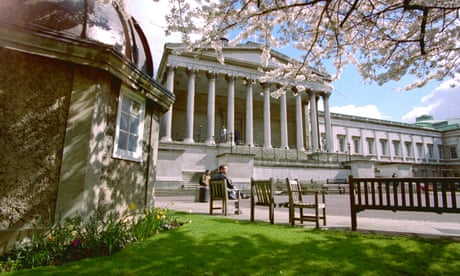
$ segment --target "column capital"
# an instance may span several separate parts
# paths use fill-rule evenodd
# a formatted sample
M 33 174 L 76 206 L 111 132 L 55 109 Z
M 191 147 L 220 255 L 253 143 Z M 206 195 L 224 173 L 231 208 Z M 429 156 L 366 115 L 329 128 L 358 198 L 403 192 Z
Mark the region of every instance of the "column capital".
M 255 84 L 256 82 L 256 80 L 252 78 L 246 77 L 242 79 L 243 84 L 247 86 L 251 86 Z
M 212 71 L 207 71 L 206 74 L 207 78 L 210 79 L 215 79 L 217 77 L 217 73 Z
M 229 81 L 234 81 L 236 78 L 237 77 L 231 74 L 226 74 L 225 77 L 226 80 Z
M 266 82 L 261 82 L 260 84 L 264 90 L 265 89 L 270 88 L 271 84 L 272 83 Z
M 166 67 L 168 70 L 172 70 L 174 71 L 179 67 L 177 65 L 171 64 L 167 64 Z
M 196 68 L 188 67 L 187 66 L 186 70 L 187 75 L 190 75 L 188 76 L 196 74 L 197 70 Z
M 324 92 L 322 95 L 323 99 L 328 99 L 331 95 L 331 93 L 329 92 Z

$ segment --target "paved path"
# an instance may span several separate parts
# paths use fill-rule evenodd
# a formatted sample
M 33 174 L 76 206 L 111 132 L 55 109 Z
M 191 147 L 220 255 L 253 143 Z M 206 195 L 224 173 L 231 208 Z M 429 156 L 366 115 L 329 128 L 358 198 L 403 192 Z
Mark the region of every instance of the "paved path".
M 369 232 L 396 235 L 406 235 L 422 237 L 443 237 L 455 239 L 460 241 L 460 214 L 436 214 L 428 213 L 377 211 L 364 211 L 358 215 L 358 231 L 363 232 Z M 322 229 L 328 229 L 351 230 L 351 223 L 347 195 L 328 195 L 327 202 L 327 226 L 321 226 Z M 205 202 L 194 202 L 194 196 L 179 195 L 181 196 L 157 196 L 155 199 L 156 207 L 164 208 L 165 207 L 172 210 L 202 214 L 209 214 L 209 203 Z M 240 215 L 233 214 L 234 208 L 233 202 L 228 203 L 229 213 L 228 217 L 233 219 L 246 220 L 250 219 L 250 199 L 243 199 L 240 203 L 240 207 L 243 213 Z M 288 224 L 288 208 L 275 208 L 275 224 Z M 268 222 L 268 208 L 257 206 L 255 212 L 255 219 L 259 221 L 264 221 Z M 288 197 L 278 196 L 274 201 L 279 202 L 286 201 Z M 305 227 L 314 227 L 314 222 L 304 222 Z M 214 215 L 221 215 L 218 209 Z

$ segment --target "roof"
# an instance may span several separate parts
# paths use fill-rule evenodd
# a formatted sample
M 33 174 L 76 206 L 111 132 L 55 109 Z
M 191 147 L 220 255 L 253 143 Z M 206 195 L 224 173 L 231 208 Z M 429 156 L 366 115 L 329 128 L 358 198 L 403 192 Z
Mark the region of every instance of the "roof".
M 34 25 L 50 31 L 54 31 L 75 37 L 81 40 L 87 40 L 99 42 L 111 46 L 116 51 L 121 54 L 132 63 L 140 70 L 153 78 L 153 63 L 151 54 L 147 40 L 140 26 L 133 17 L 127 16 L 115 2 L 109 1 L 92 0 L 88 1 L 62 0 L 38 0 L 32 1 L 0 0 L 0 16 L 5 20 L 23 22 L 23 24 Z

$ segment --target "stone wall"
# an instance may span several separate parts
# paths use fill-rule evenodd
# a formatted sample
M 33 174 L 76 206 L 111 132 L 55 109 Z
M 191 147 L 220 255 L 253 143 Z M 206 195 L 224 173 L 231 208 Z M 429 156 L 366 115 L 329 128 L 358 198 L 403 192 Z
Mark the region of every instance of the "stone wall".
M 66 63 L 15 52 L 0 48 L 0 114 L 0 184 L 0 229 L 12 229 L 31 226 L 32 224 L 47 225 L 53 220 L 59 177 L 59 171 L 61 163 L 61 151 L 64 139 L 73 68 Z

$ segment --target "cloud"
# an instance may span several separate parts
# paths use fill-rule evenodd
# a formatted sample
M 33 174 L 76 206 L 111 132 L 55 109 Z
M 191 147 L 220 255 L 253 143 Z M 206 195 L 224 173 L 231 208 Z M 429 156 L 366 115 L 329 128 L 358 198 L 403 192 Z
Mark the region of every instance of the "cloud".
M 351 105 L 348 105 L 344 106 L 335 106 L 330 108 L 330 111 L 334 113 L 344 114 L 349 115 L 363 117 L 378 119 L 387 119 L 387 117 L 378 110 L 377 106 L 373 105 L 359 106 Z
M 423 97 L 420 102 L 420 105 L 413 107 L 413 109 L 402 117 L 402 121 L 411 123 L 415 122 L 416 118 L 422 115 L 431 115 L 436 120 L 443 120 L 453 118 L 460 118 L 460 110 L 458 106 L 460 102 L 460 76 L 458 73 L 454 79 L 448 80 L 443 82 L 429 94 Z

